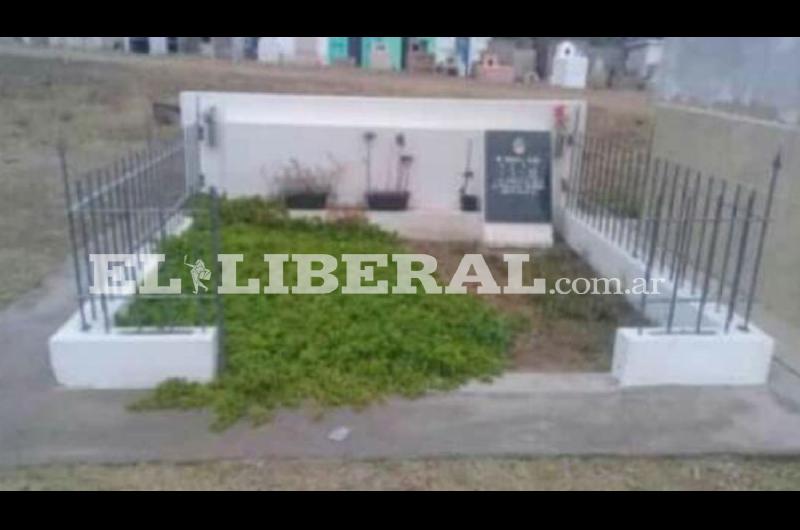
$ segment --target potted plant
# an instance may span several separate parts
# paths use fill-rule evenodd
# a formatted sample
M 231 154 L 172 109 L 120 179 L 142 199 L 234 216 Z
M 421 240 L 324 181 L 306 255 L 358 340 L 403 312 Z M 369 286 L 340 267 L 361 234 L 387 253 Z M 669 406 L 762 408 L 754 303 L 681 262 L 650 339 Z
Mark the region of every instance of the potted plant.
M 467 160 L 466 167 L 462 175 L 463 181 L 462 185 L 459 190 L 460 194 L 460 203 L 462 211 L 472 212 L 479 211 L 480 207 L 478 195 L 468 193 L 469 183 L 474 177 L 474 173 L 471 169 L 471 159 L 472 143 L 471 139 L 468 143 L 467 152 Z
M 408 187 L 410 176 L 410 171 L 413 161 L 413 157 L 405 152 L 405 136 L 401 133 L 396 135 L 395 142 L 396 171 L 392 180 L 392 175 L 387 175 L 387 189 L 381 190 L 372 189 L 371 166 L 371 153 L 372 143 L 376 137 L 374 133 L 369 132 L 364 135 L 367 152 L 366 162 L 367 178 L 367 184 L 366 201 L 369 208 L 373 210 L 396 211 L 407 210 L 410 194 Z
M 306 167 L 299 163 L 296 159 L 292 158 L 289 163 L 282 169 L 277 178 L 280 194 L 288 209 L 324 209 L 332 192 L 335 181 L 341 173 L 341 167 L 333 161 L 331 167 Z
M 466 170 L 463 175 L 464 182 L 460 190 L 460 202 L 462 211 L 471 212 L 475 212 L 480 210 L 479 199 L 478 195 L 466 193 L 469 181 L 474 177 L 474 173 L 470 170 Z

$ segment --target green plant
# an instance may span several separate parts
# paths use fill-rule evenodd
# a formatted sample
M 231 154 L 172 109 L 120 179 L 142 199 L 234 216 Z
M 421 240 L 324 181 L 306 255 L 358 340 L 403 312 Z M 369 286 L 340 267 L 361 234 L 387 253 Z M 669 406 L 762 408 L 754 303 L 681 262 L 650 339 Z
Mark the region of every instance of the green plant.
M 226 328 L 225 344 L 226 368 L 215 382 L 207 386 L 171 380 L 134 405 L 134 409 L 211 407 L 216 415 L 214 427 L 222 428 L 244 416 L 263 422 L 276 407 L 308 404 L 320 408 L 346 405 L 360 407 L 392 395 L 418 396 L 428 391 L 452 389 L 472 379 L 498 375 L 506 365 L 506 352 L 514 336 L 513 322 L 478 296 L 378 295 L 342 295 L 339 291 L 325 296 L 288 295 L 222 296 Z M 222 252 L 244 254 L 246 260 L 237 266 L 239 281 L 260 276 L 263 285 L 268 275 L 261 256 L 266 253 L 324 253 L 336 256 L 346 253 L 397 253 L 408 252 L 395 236 L 362 222 L 327 223 L 287 218 L 283 210 L 261 199 L 222 200 Z M 120 319 L 124 323 L 156 324 L 169 312 L 185 325 L 208 321 L 213 312 L 192 300 L 139 299 Z M 199 216 L 191 230 L 165 242 L 163 251 L 167 256 L 163 274 L 186 277 L 183 255 L 195 249 L 210 258 L 207 217 Z M 393 265 L 375 269 L 375 280 L 393 280 L 397 273 Z M 288 262 L 283 272 L 287 286 L 296 281 L 296 268 Z M 343 266 L 335 273 L 344 284 Z
M 550 295 L 535 297 L 534 300 L 543 317 L 550 319 L 563 319 L 575 321 L 578 326 L 582 322 L 600 322 L 615 327 L 628 319 L 631 312 L 623 295 L 613 295 L 579 294 L 570 289 L 566 294 Z M 595 277 L 597 275 L 577 257 L 572 250 L 562 244 L 534 257 L 533 266 L 529 273 L 531 278 L 545 278 L 548 287 L 554 286 L 559 279 L 564 278 L 570 279 Z
M 285 196 L 296 194 L 318 193 L 327 194 L 331 192 L 343 171 L 343 165 L 329 156 L 329 164 L 325 166 L 304 166 L 297 159 L 293 158 L 284 166 L 279 171 L 276 178 L 281 194 Z

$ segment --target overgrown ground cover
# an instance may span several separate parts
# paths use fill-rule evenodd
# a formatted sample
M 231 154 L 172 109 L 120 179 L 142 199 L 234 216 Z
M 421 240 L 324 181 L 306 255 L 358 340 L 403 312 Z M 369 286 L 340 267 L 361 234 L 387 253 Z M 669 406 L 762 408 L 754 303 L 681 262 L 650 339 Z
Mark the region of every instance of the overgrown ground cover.
M 276 407 L 308 404 L 319 409 L 347 405 L 359 407 L 390 395 L 417 396 L 428 390 L 449 390 L 471 379 L 493 376 L 505 370 L 561 371 L 609 371 L 615 328 L 639 323 L 638 317 L 621 296 L 580 294 L 530 296 L 526 295 L 439 296 L 415 295 L 342 295 L 339 291 L 331 295 L 224 295 L 226 368 L 217 384 L 203 385 L 172 381 L 160 386 L 153 394 L 135 405 L 138 409 L 211 407 L 216 413 L 216 427 L 223 427 L 244 416 L 264 422 Z M 504 285 L 507 281 L 502 252 L 468 244 L 405 242 L 377 228 L 358 221 L 326 222 L 290 219 L 279 205 L 258 199 L 222 200 L 222 252 L 243 254 L 246 260 L 236 268 L 239 286 L 248 278 L 260 278 L 263 286 L 268 280 L 267 268 L 261 258 L 264 253 L 319 253 L 337 256 L 348 253 L 426 253 L 437 257 L 439 284 L 448 283 L 464 253 L 483 253 L 496 281 Z M 118 318 L 122 325 L 195 325 L 213 322 L 214 310 L 211 298 L 139 300 Z M 182 277 L 184 292 L 190 292 L 191 284 L 183 256 L 213 264 L 207 204 L 199 204 L 193 228 L 182 236 L 168 240 L 163 247 L 167 260 L 160 277 Z M 553 248 L 533 251 L 533 262 L 523 268 L 525 285 L 543 277 L 551 288 L 559 278 L 594 277 L 594 272 L 562 242 Z M 375 280 L 394 282 L 396 269 L 377 267 Z M 284 266 L 284 284 L 294 285 L 297 277 L 294 263 Z M 345 267 L 336 272 L 341 287 L 344 283 Z
M 571 293 L 561 295 L 481 295 L 482 299 L 522 323 L 510 349 L 511 369 L 521 371 L 550 372 L 602 372 L 610 370 L 615 332 L 619 326 L 635 326 L 643 321 L 621 295 L 603 295 Z M 549 289 L 561 278 L 592 278 L 598 276 L 576 253 L 563 242 L 557 241 L 553 247 L 544 249 L 528 249 L 532 256 L 532 261 L 523 267 L 523 283 L 530 286 L 535 278 L 544 278 Z M 476 244 L 455 243 L 411 242 L 411 246 L 417 252 L 430 254 L 437 258 L 441 280 L 447 282 L 456 269 L 462 256 L 467 253 L 482 253 L 495 279 L 500 284 L 506 284 L 506 266 L 502 258 L 503 250 L 484 248 Z
M 515 335 L 515 320 L 478 296 L 374 295 L 342 295 L 339 290 L 331 295 L 234 295 L 222 296 L 226 330 L 224 346 L 227 365 L 216 383 L 205 385 L 171 381 L 159 386 L 153 394 L 135 405 L 136 409 L 211 407 L 216 416 L 215 427 L 223 427 L 245 416 L 257 421 L 265 421 L 276 407 L 306 404 L 321 408 L 348 405 L 358 407 L 391 395 L 415 396 L 430 390 L 449 390 L 471 379 L 489 377 L 500 373 L 509 365 L 507 353 Z M 321 253 L 338 257 L 347 253 L 400 253 L 411 252 L 395 236 L 357 221 L 334 223 L 289 219 L 281 208 L 259 199 L 222 200 L 222 253 L 242 253 L 246 259 L 236 267 L 240 285 L 248 278 L 269 279 L 263 253 Z M 189 231 L 164 243 L 166 258 L 161 277 L 182 277 L 184 292 L 192 286 L 182 258 L 186 255 L 212 263 L 208 219 L 200 216 Z M 210 318 L 212 312 L 193 300 L 139 299 L 120 318 L 121 324 L 163 324 L 165 304 L 171 304 L 172 324 L 192 324 Z M 394 281 L 397 272 L 393 266 L 375 269 L 375 279 Z M 289 262 L 284 269 L 285 285 L 296 284 L 296 267 Z M 340 267 L 335 273 L 343 286 L 346 268 Z

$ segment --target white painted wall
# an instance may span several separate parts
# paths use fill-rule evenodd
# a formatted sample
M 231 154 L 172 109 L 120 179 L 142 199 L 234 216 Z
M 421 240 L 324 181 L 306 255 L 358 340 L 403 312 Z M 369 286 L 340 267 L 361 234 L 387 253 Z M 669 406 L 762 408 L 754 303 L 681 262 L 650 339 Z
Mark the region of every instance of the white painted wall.
M 625 63 L 625 67 L 628 72 L 639 77 L 644 77 L 647 73 L 648 69 L 658 67 L 662 60 L 663 52 L 663 41 L 648 41 L 630 49 L 628 51 Z
M 588 58 L 583 55 L 575 44 L 570 41 L 562 41 L 556 46 L 553 57 L 552 70 L 550 81 L 551 84 L 567 88 L 577 88 L 581 89 L 586 87 L 589 65 Z
M 555 49 L 554 54 L 554 59 L 564 58 L 565 59 L 580 55 L 577 46 L 573 42 L 569 41 L 563 41 L 558 43 Z
M 104 37 L 48 37 L 50 46 L 61 47 L 91 49 L 100 49 L 104 47 Z
M 663 56 L 663 42 L 654 43 L 649 46 L 645 54 L 645 62 L 648 66 L 652 65 L 657 66 L 661 63 Z
M 167 37 L 149 37 L 150 51 L 150 55 L 164 55 L 168 54 L 168 48 Z
M 328 126 L 274 124 L 266 128 L 261 124 L 227 121 L 222 133 L 221 148 L 224 152 L 224 168 L 219 181 L 220 187 L 232 195 L 249 195 L 254 193 L 272 195 L 279 192 L 275 180 L 281 169 L 294 158 L 307 166 L 331 167 L 333 162 L 342 165 L 344 172 L 336 187 L 336 202 L 343 205 L 358 205 L 362 200 L 366 187 L 366 150 L 362 138 L 366 127 Z M 458 190 L 466 159 L 467 140 L 471 139 L 476 147 L 483 144 L 481 131 L 415 129 L 391 127 L 368 127 L 376 133 L 372 151 L 372 180 L 374 188 L 391 189 L 395 180 L 396 171 L 395 136 L 401 132 L 406 138 L 406 151 L 414 156 L 410 177 L 411 208 L 432 209 L 456 209 L 458 205 Z M 271 153 L 267 157 L 263 151 L 254 157 L 254 145 L 268 146 Z M 483 166 L 482 153 L 474 153 L 473 165 Z M 482 187 L 482 179 L 476 179 L 475 188 Z M 208 174 L 208 183 L 216 181 Z M 435 145 L 436 149 L 426 148 Z
M 314 39 L 315 56 L 311 58 L 308 57 L 298 58 L 298 41 L 301 37 L 260 37 L 258 43 L 258 60 L 262 62 L 279 64 L 284 63 L 291 63 L 299 60 L 305 63 L 321 65 L 328 64 L 328 37 L 302 37 L 305 39 Z
M 551 83 L 556 86 L 581 89 L 586 87 L 588 71 L 588 58 L 579 56 L 564 58 L 555 58 L 553 62 L 553 70 L 551 79 Z
M 555 106 L 563 104 L 574 113 L 586 117 L 585 104 L 580 101 L 415 99 L 187 92 L 181 95 L 182 114 L 185 125 L 194 124 L 198 108 L 201 114 L 214 107 L 218 122 L 216 147 L 201 145 L 201 169 L 208 183 L 233 196 L 276 193 L 275 177 L 280 168 L 295 158 L 305 165 L 326 165 L 333 159 L 345 169 L 336 187 L 336 202 L 349 205 L 361 204 L 367 184 L 364 133 L 370 130 L 376 134 L 372 152 L 372 176 L 374 188 L 384 187 L 393 177 L 396 164 L 394 137 L 401 132 L 406 138 L 406 152 L 414 157 L 410 177 L 411 209 L 458 210 L 458 191 L 467 162 L 467 144 L 472 141 L 471 169 L 476 173 L 469 190 L 482 196 L 484 185 L 483 139 L 485 130 L 552 130 Z
M 581 89 L 586 87 L 589 64 L 588 58 L 581 53 L 575 44 L 569 41 L 563 41 L 558 44 L 555 50 L 553 61 L 552 73 L 550 82 L 554 85 L 569 88 L 577 88 Z
M 319 57 L 319 65 L 329 65 L 329 55 L 328 51 L 329 47 L 329 37 L 325 36 L 326 37 L 316 37 L 317 41 L 317 50 Z

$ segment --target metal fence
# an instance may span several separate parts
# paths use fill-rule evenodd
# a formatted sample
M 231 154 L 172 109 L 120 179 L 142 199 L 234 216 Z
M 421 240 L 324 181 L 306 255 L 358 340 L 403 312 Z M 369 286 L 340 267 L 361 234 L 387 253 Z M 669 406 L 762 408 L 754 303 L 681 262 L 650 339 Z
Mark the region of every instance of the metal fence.
M 744 331 L 748 330 L 758 287 L 761 261 L 770 218 L 775 190 L 781 167 L 780 154 L 776 155 L 771 167 L 764 167 L 764 174 L 754 176 L 755 187 L 731 182 L 628 146 L 592 136 L 574 137 L 566 209 L 600 232 L 621 248 L 644 263 L 645 276 L 648 281 L 656 276 L 670 280 L 671 292 L 659 298 L 642 294 L 639 309 L 646 315 L 649 304 L 662 304 L 666 333 L 729 332 L 733 326 Z M 679 304 L 691 304 L 691 321 L 677 319 Z M 719 316 L 716 326 L 703 316 L 712 304 Z
M 222 336 L 222 318 L 221 303 L 215 286 L 195 294 L 183 292 L 177 295 L 164 295 L 122 294 L 110 289 L 93 290 L 94 278 L 92 254 L 122 254 L 135 255 L 134 265 L 124 267 L 124 280 L 140 282 L 145 272 L 140 259 L 144 253 L 164 253 L 165 245 L 182 230 L 202 223 L 202 230 L 194 230 L 187 246 L 180 247 L 193 257 L 219 252 L 219 200 L 213 187 L 208 194 L 201 193 L 202 178 L 198 169 L 198 129 L 192 126 L 183 130 L 175 138 L 150 144 L 144 149 L 128 153 L 105 166 L 75 175 L 71 174 L 68 154 L 63 144 L 58 147 L 64 187 L 81 328 L 85 331 L 164 332 L 179 332 L 189 326 L 218 325 L 218 336 Z M 216 281 L 221 277 L 217 269 Z

